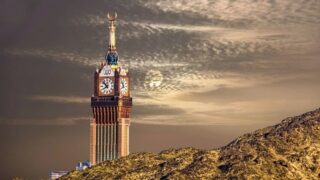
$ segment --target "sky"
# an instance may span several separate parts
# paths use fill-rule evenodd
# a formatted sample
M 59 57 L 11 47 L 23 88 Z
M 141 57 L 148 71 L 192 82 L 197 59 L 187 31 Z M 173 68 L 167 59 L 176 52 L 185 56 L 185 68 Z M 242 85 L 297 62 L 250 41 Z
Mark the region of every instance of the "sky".
M 89 156 L 89 122 L 91 117 L 90 98 L 93 92 L 93 73 L 106 54 L 108 39 L 107 13 L 117 12 L 118 16 L 116 36 L 120 64 L 128 68 L 131 75 L 131 94 L 133 98 L 133 108 L 130 135 L 130 152 L 157 152 L 169 148 L 176 148 L 189 146 L 206 149 L 215 148 L 225 145 L 238 136 L 256 129 L 275 124 L 285 118 L 318 108 L 320 104 L 320 70 L 320 0 L 175 0 L 132 0 L 112 1 L 106 0 L 80 1 L 0 0 L 0 62 L 1 84 L 0 93 L 1 99 L 0 108 L 1 160 L 0 175 L 6 179 L 16 176 L 30 178 L 47 178 L 51 170 L 73 170 L 77 162 L 86 160 Z

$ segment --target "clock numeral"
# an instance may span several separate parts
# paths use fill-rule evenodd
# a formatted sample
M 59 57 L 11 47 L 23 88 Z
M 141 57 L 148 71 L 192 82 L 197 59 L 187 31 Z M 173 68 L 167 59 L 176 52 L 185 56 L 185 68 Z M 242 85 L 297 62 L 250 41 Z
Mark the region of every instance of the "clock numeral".
M 109 69 L 108 69 L 104 71 L 105 76 L 106 75 L 110 75 L 111 74 L 111 70 Z

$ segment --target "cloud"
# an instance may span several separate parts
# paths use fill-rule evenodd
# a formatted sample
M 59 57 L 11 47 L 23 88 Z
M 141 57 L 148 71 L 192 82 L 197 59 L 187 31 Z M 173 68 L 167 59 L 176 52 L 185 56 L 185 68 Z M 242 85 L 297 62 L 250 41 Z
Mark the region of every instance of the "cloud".
M 18 56 L 30 56 L 44 59 L 49 60 L 47 59 L 54 61 L 63 63 L 67 62 L 74 63 L 79 65 L 88 66 L 96 66 L 100 59 L 103 59 L 98 57 L 90 56 L 83 56 L 76 52 L 67 52 L 50 50 L 35 48 L 37 49 L 4 49 L 1 53 L 8 54 Z
M 251 125 L 255 125 L 264 126 L 274 124 L 283 118 L 315 108 L 319 106 L 319 100 L 314 98 L 317 94 L 316 93 L 320 86 L 314 85 L 313 89 L 309 89 L 310 84 L 306 87 L 300 87 L 300 85 L 291 85 L 292 90 L 288 90 L 287 86 L 278 87 L 272 84 L 270 85 L 264 85 L 240 88 L 236 87 L 232 88 L 221 88 L 211 91 L 199 93 L 191 92 L 187 94 L 183 94 L 163 97 L 158 99 L 146 100 L 145 107 L 149 103 L 154 106 L 156 103 L 160 106 L 166 106 L 169 112 L 171 110 L 179 109 L 181 113 L 176 114 L 172 113 L 162 113 L 164 114 L 150 113 L 142 114 L 134 113 L 132 122 L 135 123 L 165 125 Z M 138 106 L 133 108 L 139 108 Z
M 187 0 L 175 0 L 173 1 L 169 0 L 157 1 L 153 0 L 146 2 L 140 2 L 146 7 L 156 10 L 161 10 L 164 12 L 179 13 L 194 13 L 209 19 L 220 20 L 226 24 L 235 24 L 237 23 L 250 25 L 253 24 L 280 23 L 300 23 L 304 24 L 309 23 L 319 23 L 319 17 L 320 5 L 318 0 L 306 0 L 292 1 L 288 0 L 276 1 L 266 1 L 244 0 L 229 1 L 219 0 L 214 1 L 212 0 L 195 0 L 191 2 Z
M 137 115 L 133 118 L 135 123 L 168 124 L 174 125 L 183 124 L 231 124 L 236 121 L 240 123 L 254 123 L 257 118 L 264 120 L 271 118 L 268 114 L 291 104 L 283 103 L 279 97 L 271 97 L 276 105 L 272 106 L 272 102 L 262 98 L 263 91 L 253 91 L 263 84 L 273 86 L 278 82 L 296 81 L 300 78 L 309 79 L 317 74 L 319 51 L 319 40 L 320 36 L 319 27 L 320 18 L 319 1 L 313 0 L 285 1 L 265 1 L 245 0 L 225 1 L 197 0 L 193 1 L 181 0 L 168 0 L 158 1 L 152 0 L 147 2 L 142 1 L 137 5 L 151 15 L 142 17 L 142 11 L 137 12 L 135 16 L 127 15 L 123 19 L 119 16 L 117 36 L 119 47 L 120 63 L 130 69 L 132 86 L 132 92 Z M 6 49 L 4 53 L 20 56 L 32 56 L 63 63 L 73 63 L 78 65 L 94 67 L 102 60 L 94 51 L 57 51 L 38 48 L 33 49 Z M 92 30 L 93 40 L 105 44 L 107 21 L 105 14 L 99 13 L 89 14 L 72 20 L 72 24 L 77 28 L 85 26 L 86 30 Z M 35 96 L 30 99 L 37 101 L 46 101 L 56 103 L 88 103 L 90 99 L 85 97 L 41 96 Z M 246 100 L 240 98 L 243 89 L 247 89 L 252 94 L 246 94 Z M 223 92 L 217 98 L 216 94 L 219 90 L 225 92 L 232 92 L 228 97 Z M 281 91 L 284 97 L 287 97 L 285 91 Z M 81 78 L 91 79 L 87 75 Z M 256 115 L 259 110 L 262 116 Z
M 180 84 L 175 86 L 176 90 L 173 89 L 167 90 L 159 88 L 154 93 L 151 89 L 145 96 L 134 96 L 134 103 L 136 108 L 152 106 L 154 110 L 147 111 L 150 113 L 138 113 L 134 112 L 134 121 L 138 123 L 170 125 L 218 125 L 255 124 L 264 123 L 264 125 L 268 125 L 276 120 L 290 115 L 293 111 L 299 111 L 302 106 L 306 110 L 317 107 L 319 101 L 314 99 L 315 93 L 319 87 L 315 83 L 312 89 L 308 88 L 317 80 L 307 81 L 316 75 L 311 73 L 299 72 L 283 72 L 281 75 L 277 74 L 270 75 L 248 74 L 224 74 L 223 78 L 219 79 L 198 79 L 187 75 L 175 80 L 181 82 Z M 306 84 L 302 86 L 301 83 L 294 83 L 304 81 Z M 293 103 L 287 99 L 293 99 L 297 103 Z M 161 107 L 165 107 L 167 111 L 161 111 Z M 180 88 L 181 84 L 189 88 Z M 289 107 L 285 111 L 283 107 Z M 159 109 L 159 115 L 155 109 Z M 179 114 L 170 113 L 175 111 Z
M 91 117 L 81 116 L 77 117 L 69 117 L 51 118 L 32 119 L 12 119 L 8 120 L 4 119 L 0 119 L 0 124 L 5 125 L 9 124 L 12 125 L 31 125 L 50 126 L 57 126 L 74 125 L 78 125 L 84 123 L 86 123 L 90 121 Z
M 147 36 L 163 34 L 168 33 L 179 32 L 192 33 L 191 36 L 195 34 L 202 35 L 215 35 L 214 37 L 218 39 L 233 40 L 258 40 L 258 38 L 264 37 L 277 36 L 282 35 L 274 32 L 267 31 L 268 27 L 264 27 L 261 29 L 235 28 L 233 27 L 225 27 L 212 23 L 203 24 L 169 23 L 162 23 L 153 21 L 143 20 L 135 21 L 121 20 L 121 19 L 117 21 L 117 27 L 121 30 L 121 34 L 118 34 L 120 40 L 135 39 L 142 38 Z M 94 26 L 107 26 L 108 23 L 106 19 L 103 15 L 88 15 L 72 20 L 77 25 Z M 198 37 L 197 35 L 194 37 Z
M 90 103 L 90 97 L 72 96 L 47 96 L 38 95 L 30 97 L 31 100 L 38 101 L 44 101 L 56 103 L 67 103 L 67 104 L 71 103 L 75 103 L 86 104 Z

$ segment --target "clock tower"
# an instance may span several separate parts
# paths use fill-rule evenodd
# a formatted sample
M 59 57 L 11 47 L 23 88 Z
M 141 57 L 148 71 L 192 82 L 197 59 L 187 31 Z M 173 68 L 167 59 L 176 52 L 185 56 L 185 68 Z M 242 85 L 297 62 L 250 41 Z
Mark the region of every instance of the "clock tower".
M 129 154 L 129 135 L 130 117 L 132 105 L 132 99 L 130 96 L 130 79 L 128 70 L 118 65 L 118 55 L 116 47 L 116 40 L 115 35 L 116 27 L 115 25 L 117 14 L 111 17 L 108 13 L 109 29 L 109 43 L 105 59 L 106 61 L 101 63 L 100 67 L 95 70 L 94 77 L 94 93 L 91 98 L 91 105 L 93 116 L 90 123 L 90 161 L 92 165 L 94 165 L 103 161 L 116 159 L 122 156 L 125 156 Z

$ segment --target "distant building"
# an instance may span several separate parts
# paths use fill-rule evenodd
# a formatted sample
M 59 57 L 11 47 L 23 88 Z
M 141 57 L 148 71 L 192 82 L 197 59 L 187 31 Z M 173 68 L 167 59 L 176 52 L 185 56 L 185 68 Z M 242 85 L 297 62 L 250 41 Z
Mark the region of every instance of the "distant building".
M 91 163 L 88 161 L 84 161 L 86 162 L 78 162 L 76 168 L 76 170 L 84 170 L 90 167 L 91 167 Z
M 116 159 L 122 156 L 125 156 L 129 154 L 129 133 L 130 117 L 132 105 L 132 99 L 130 96 L 130 82 L 128 70 L 118 65 L 118 54 L 116 48 L 115 29 L 116 31 L 115 23 L 117 15 L 110 17 L 108 13 L 109 27 L 109 42 L 108 51 L 105 58 L 106 62 L 101 63 L 101 66 L 94 72 L 94 93 L 91 99 L 91 104 L 93 116 L 90 125 L 90 158 L 91 166 L 103 161 Z
M 50 179 L 53 180 L 58 178 L 68 173 L 70 171 L 51 171 L 50 175 Z M 91 163 L 88 161 L 84 161 L 86 162 L 78 162 L 76 166 L 76 170 L 84 170 L 90 167 L 91 167 Z
M 62 176 L 68 173 L 68 171 L 51 171 L 50 175 L 50 179 L 53 180 L 57 179 Z

